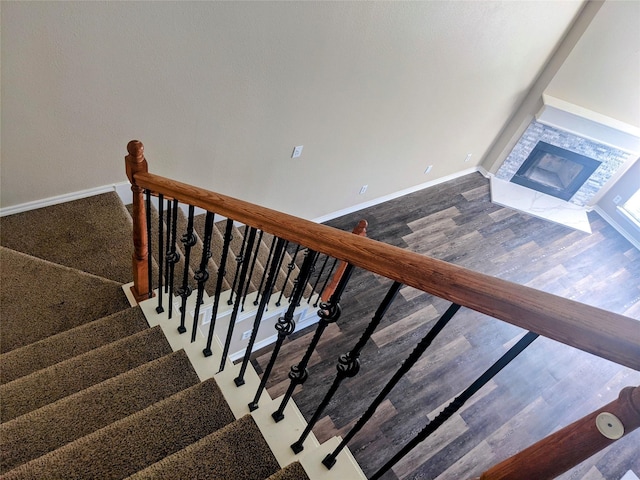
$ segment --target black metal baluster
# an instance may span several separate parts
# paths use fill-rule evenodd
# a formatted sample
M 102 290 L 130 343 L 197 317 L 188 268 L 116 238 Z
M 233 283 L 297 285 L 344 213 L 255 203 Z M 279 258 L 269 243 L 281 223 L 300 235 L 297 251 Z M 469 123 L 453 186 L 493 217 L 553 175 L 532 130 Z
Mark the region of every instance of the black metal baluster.
M 260 296 L 265 281 L 267 276 L 267 268 L 265 268 L 257 291 L 257 295 L 254 301 L 254 306 L 257 306 L 259 304 Z M 267 260 L 265 265 L 270 265 L 274 251 L 277 242 L 277 238 L 274 236 L 272 239 L 272 241 L 268 255 Z
M 332 265 L 328 274 L 323 284 L 322 289 L 318 293 L 318 297 L 315 302 L 313 307 L 317 307 L 328 284 L 337 265 L 338 261 L 335 257 L 332 264 Z
M 169 294 L 169 282 L 170 262 L 166 259 L 169 257 L 171 250 L 170 251 L 171 239 L 171 228 L 172 206 L 172 201 L 167 198 L 166 226 L 166 250 L 164 255 L 165 257 L 165 273 L 164 271 L 165 279 L 165 293 Z M 171 315 L 171 312 L 168 313 Z
M 272 418 L 277 422 L 281 421 L 284 417 L 284 409 L 291 398 L 296 387 L 303 384 L 308 377 L 308 373 L 307 369 L 308 363 L 324 331 L 328 325 L 337 321 L 341 315 L 341 309 L 339 302 L 342 294 L 351 276 L 354 267 L 349 263 L 335 291 L 328 303 L 322 303 L 318 315 L 320 318 L 312 339 L 303 357 L 299 363 L 291 367 L 289 375 L 290 382 L 289 386 L 277 411 L 272 414 Z
M 237 283 L 239 278 L 239 274 L 242 266 L 244 262 L 244 253 L 245 247 L 247 240 L 247 233 L 249 226 L 245 224 L 245 229 L 242 242 L 240 251 L 235 260 L 237 264 L 234 277 L 229 299 L 227 300 L 228 305 L 232 305 L 234 303 L 233 296 L 236 291 Z M 237 292 L 239 296 L 243 287 L 239 287 Z
M 304 280 L 301 277 L 301 271 L 299 271 L 297 276 L 293 283 L 294 287 L 294 291 L 300 281 L 303 285 L 302 293 L 295 306 L 300 306 L 300 303 L 304 296 L 304 291 L 308 285 L 308 282 L 310 282 L 312 276 L 316 269 L 316 264 L 319 258 L 320 257 L 316 253 L 313 264 L 310 266 L 309 273 Z M 288 300 L 290 304 L 293 300 L 293 296 L 291 296 Z M 313 290 L 311 290 L 310 297 L 313 295 Z
M 316 289 L 328 262 L 329 258 L 330 257 L 326 254 L 320 270 L 312 288 L 312 290 L 311 294 L 308 299 L 307 303 L 310 304 L 313 297 L 316 293 L 320 296 L 320 292 L 316 292 Z
M 179 261 L 180 257 L 176 247 L 177 243 L 177 220 L 178 200 L 174 199 L 172 208 L 171 239 L 171 251 L 167 258 L 167 262 L 170 267 L 168 285 L 169 283 L 168 314 L 168 318 L 172 319 L 172 307 L 174 287 L 174 282 L 175 264 Z
M 278 299 L 275 305 L 279 307 L 281 305 L 281 301 L 283 297 L 286 285 L 292 273 L 295 268 L 295 261 L 299 251 L 301 247 L 297 245 L 292 259 L 287 268 L 287 274 L 281 291 Z
M 163 271 L 164 249 L 164 231 L 163 233 L 164 225 L 163 213 L 164 207 L 164 199 L 163 194 L 158 194 L 159 206 L 159 225 L 158 229 L 159 233 L 158 242 L 159 242 L 158 255 L 159 266 L 158 279 L 158 305 L 155 310 L 159 314 L 165 311 L 162 305 L 163 287 Z
M 184 246 L 185 264 L 183 272 L 183 276 L 182 285 L 178 291 L 181 298 L 181 304 L 180 311 L 181 315 L 180 324 L 178 330 L 181 334 L 186 332 L 185 322 L 187 310 L 186 306 L 188 297 L 192 294 L 192 287 L 188 284 L 189 270 L 189 266 L 191 251 L 192 247 L 197 243 L 196 237 L 193 232 L 194 214 L 194 206 L 189 205 L 187 231 L 180 239 Z
M 362 350 L 379 324 L 401 287 L 401 283 L 396 281 L 392 285 L 377 309 L 373 317 L 356 344 L 348 353 L 340 356 L 338 361 L 336 378 L 300 437 L 291 447 L 294 452 L 298 453 L 304 449 L 303 443 L 322 413 L 333 397 L 335 393 L 344 379 L 354 377 L 360 371 L 360 363 L 359 358 Z
M 256 242 L 255 250 L 253 253 L 253 257 L 251 260 L 251 265 L 248 276 L 248 280 L 246 283 L 243 295 L 241 306 L 241 311 L 244 311 L 244 307 L 249 288 L 250 288 L 251 281 L 257 260 L 260 247 L 262 239 L 264 233 L 261 229 Z M 252 252 L 249 252 L 250 257 Z
M 153 280 L 152 265 L 153 267 L 152 258 L 152 237 L 151 214 L 151 190 L 145 190 L 146 196 L 146 221 L 147 243 L 147 257 L 148 279 L 148 298 L 153 298 Z
M 272 370 L 284 340 L 295 331 L 295 322 L 294 317 L 296 305 L 304 292 L 304 284 L 310 275 L 312 266 L 318 256 L 316 251 L 308 250 L 300 272 L 301 279 L 304 279 L 292 293 L 293 300 L 290 304 L 284 316 L 279 318 L 275 327 L 277 331 L 277 339 L 272 352 L 270 359 L 264 372 L 259 386 L 252 402 L 248 403 L 251 412 L 258 408 L 258 403 Z M 247 362 L 248 364 L 248 356 L 245 356 Z M 277 275 L 277 271 L 274 271 L 274 275 Z
M 323 464 L 330 469 L 335 463 L 335 459 L 342 450 L 355 435 L 363 428 L 366 423 L 373 415 L 378 407 L 397 384 L 419 359 L 461 307 L 457 304 L 452 304 L 440 318 L 420 341 L 411 353 L 403 362 L 400 367 L 373 401 L 361 417 L 343 439 L 336 449 L 323 460 Z
M 212 355 L 211 347 L 213 339 L 215 325 L 217 318 L 217 314 L 219 306 L 219 302 L 226 268 L 226 263 L 230 244 L 232 237 L 233 220 L 227 218 L 220 261 L 218 269 L 216 288 L 214 296 L 214 301 L 211 321 L 208 333 L 207 343 L 203 353 L 206 358 Z
M 271 296 L 278 272 L 278 263 L 277 259 L 281 254 L 284 247 L 284 240 L 278 240 L 278 244 L 276 248 L 276 255 L 270 267 L 268 277 L 259 307 L 254 320 L 252 331 L 245 353 L 238 377 L 234 380 L 237 386 L 240 386 L 244 384 L 244 375 L 246 371 L 260 325 L 262 317 Z
M 208 262 L 211 255 L 211 240 L 215 214 L 207 211 L 205 219 L 205 232 L 203 242 L 203 250 L 198 271 L 195 273 L 194 278 L 197 282 L 198 287 L 195 307 L 193 324 L 192 328 L 191 343 L 195 342 L 197 328 L 197 324 L 200 312 L 200 307 L 203 302 L 204 290 L 205 285 L 209 277 L 209 273 L 207 267 Z
M 236 300 L 235 300 L 223 351 L 219 371 L 223 370 L 228 355 L 233 332 L 241 301 L 242 300 L 240 295 L 236 295 Z M 249 262 L 243 261 L 238 284 L 239 291 L 243 290 L 245 281 L 248 281 L 247 276 Z M 256 228 L 252 227 L 249 230 L 248 239 L 246 245 L 246 251 L 251 251 L 255 242 L 256 232 Z
M 378 479 L 416 446 L 427 438 L 441 426 L 447 420 L 452 416 L 478 391 L 514 359 L 538 337 L 537 333 L 529 332 L 522 338 L 501 357 L 474 382 L 450 403 L 410 441 L 383 466 L 372 476 L 370 480 L 376 480 Z

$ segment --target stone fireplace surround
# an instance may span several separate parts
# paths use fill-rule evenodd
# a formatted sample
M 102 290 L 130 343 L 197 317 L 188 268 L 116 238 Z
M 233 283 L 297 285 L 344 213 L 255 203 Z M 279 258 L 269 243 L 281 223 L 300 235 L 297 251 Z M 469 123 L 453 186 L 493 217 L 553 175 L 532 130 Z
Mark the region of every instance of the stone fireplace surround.
M 582 186 L 568 201 L 579 206 L 587 206 L 589 202 L 615 173 L 629 158 L 631 154 L 622 150 L 577 135 L 533 120 L 496 173 L 496 178 L 508 181 L 512 178 L 537 144 L 540 141 L 595 159 L 601 163 L 594 173 L 590 176 Z
M 640 149 L 640 139 L 637 132 L 628 130 L 626 125 L 611 119 L 551 97 L 543 95 L 545 105 L 528 126 L 498 170 L 491 178 L 491 193 L 493 202 L 505 206 L 586 232 L 591 233 L 586 211 L 591 209 L 599 197 L 598 193 L 606 191 L 605 184 L 628 162 L 636 158 Z M 562 200 L 511 182 L 512 178 L 527 159 L 539 141 L 544 142 L 594 159 L 602 163 L 568 201 Z

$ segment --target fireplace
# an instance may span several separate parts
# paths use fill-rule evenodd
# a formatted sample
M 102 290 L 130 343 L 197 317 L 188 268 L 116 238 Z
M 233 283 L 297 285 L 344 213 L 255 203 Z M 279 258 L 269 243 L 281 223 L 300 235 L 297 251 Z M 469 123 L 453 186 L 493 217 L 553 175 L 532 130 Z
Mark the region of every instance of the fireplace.
M 588 157 L 545 142 L 539 141 L 524 162 L 511 179 L 512 182 L 555 197 L 568 201 L 582 186 L 597 169 L 601 162 Z

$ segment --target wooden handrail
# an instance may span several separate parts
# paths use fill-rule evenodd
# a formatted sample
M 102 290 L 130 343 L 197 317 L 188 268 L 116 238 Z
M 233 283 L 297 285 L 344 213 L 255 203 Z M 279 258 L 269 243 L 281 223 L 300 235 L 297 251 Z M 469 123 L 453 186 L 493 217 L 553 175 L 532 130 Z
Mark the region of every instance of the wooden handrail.
M 640 330 L 638 321 L 624 316 L 490 276 L 364 237 L 356 235 L 207 190 L 142 171 L 133 175 L 136 186 L 160 193 L 263 230 L 269 233 L 347 262 L 356 266 L 512 324 L 636 370 L 640 370 Z
M 609 445 L 620 438 L 617 434 L 626 435 L 640 426 L 640 386 L 624 388 L 617 399 L 610 403 L 536 443 L 488 470 L 481 476 L 479 480 L 508 480 L 531 479 L 542 480 L 555 478 Z M 604 413 L 615 416 L 603 416 L 599 421 L 605 432 L 618 438 L 609 438 L 600 431 L 597 425 L 598 416 Z M 618 420 L 622 426 L 623 432 L 617 432 Z

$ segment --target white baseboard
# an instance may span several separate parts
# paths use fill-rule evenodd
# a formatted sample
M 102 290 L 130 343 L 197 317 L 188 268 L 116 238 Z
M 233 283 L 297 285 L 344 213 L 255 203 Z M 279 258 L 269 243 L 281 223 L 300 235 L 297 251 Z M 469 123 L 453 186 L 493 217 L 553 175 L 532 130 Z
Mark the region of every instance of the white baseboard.
M 495 174 L 491 173 L 482 166 L 480 165 L 477 166 L 477 171 L 486 178 L 490 179 L 491 178 L 494 176 L 494 175 Z
M 483 167 L 474 167 L 427 182 L 383 196 L 337 211 L 315 218 L 310 221 L 317 223 L 323 223 L 347 214 L 353 213 L 366 208 L 377 205 L 384 202 L 398 198 L 402 196 L 422 190 L 426 188 L 446 182 L 478 171 L 484 175 L 480 169 Z
M 131 194 L 130 185 L 127 181 L 116 184 L 102 186 L 70 193 L 47 198 L 4 208 L 0 208 L 0 217 L 14 214 L 46 207 L 93 196 L 101 194 L 115 191 L 121 198 L 126 197 L 128 190 L 129 199 L 128 203 L 131 203 Z
M 597 205 L 593 206 L 593 210 L 597 213 L 619 233 L 629 241 L 633 245 L 640 251 L 640 242 L 635 238 L 621 225 L 609 215 L 601 208 Z
M 80 199 L 109 192 L 116 192 L 124 204 L 128 205 L 132 203 L 132 195 L 130 182 L 126 181 L 115 184 L 102 186 L 21 204 L 0 209 L 0 216 L 4 216 L 36 209 Z M 396 192 L 334 212 L 312 219 L 315 223 L 322 223 L 344 215 L 358 211 L 411 193 L 479 171 L 485 177 L 491 176 L 482 166 L 471 168 Z M 197 207 L 195 214 L 198 215 L 207 212 Z M 188 206 L 180 204 L 186 215 Z M 225 219 L 218 216 L 218 220 Z M 154 204 L 157 208 L 157 199 Z

